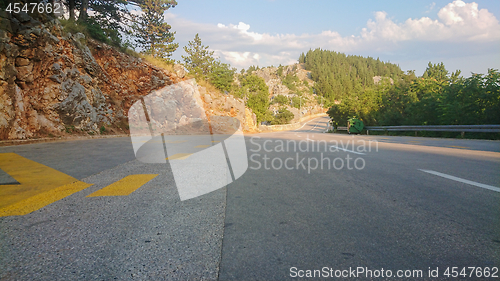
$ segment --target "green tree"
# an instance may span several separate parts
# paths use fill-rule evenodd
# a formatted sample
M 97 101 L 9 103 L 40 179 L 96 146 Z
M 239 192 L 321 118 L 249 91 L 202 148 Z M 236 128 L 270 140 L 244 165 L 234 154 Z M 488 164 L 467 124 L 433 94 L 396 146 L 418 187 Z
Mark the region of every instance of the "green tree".
M 267 121 L 272 120 L 272 116 L 269 110 L 269 94 L 267 85 L 265 83 L 264 79 L 255 75 L 248 75 L 240 79 L 241 87 L 238 95 L 246 100 L 246 104 L 256 115 L 258 124 L 263 121 Z
M 413 72 L 408 72 L 408 74 L 403 75 L 402 79 L 398 81 L 393 85 L 387 83 L 383 83 L 375 86 L 374 90 L 379 101 L 377 110 L 373 113 L 374 125 L 412 125 L 411 121 L 415 113 L 412 107 L 418 100 L 417 95 L 413 90 L 412 86 L 414 83 L 416 78 Z
M 174 36 L 175 32 L 170 32 L 171 26 L 166 23 L 164 17 L 164 12 L 170 8 L 174 7 L 178 3 L 174 0 L 143 0 L 139 5 L 142 11 L 141 15 L 137 17 L 135 22 L 132 26 L 133 33 L 139 46 L 143 47 L 144 49 L 143 53 L 162 59 L 169 61 L 172 54 L 178 47 L 178 44 L 173 42 L 175 38 Z
M 116 46 L 122 46 L 122 33 L 130 33 L 130 26 L 134 20 L 129 8 L 131 4 L 138 6 L 137 2 L 128 0 L 117 0 L 113 1 L 103 0 L 66 0 L 62 2 L 66 5 L 69 15 L 69 22 L 75 23 L 75 12 L 78 11 L 79 15 L 76 24 L 83 26 L 86 30 L 86 34 L 99 41 Z
M 342 104 L 335 104 L 331 107 L 328 109 L 327 113 L 331 119 L 332 122 L 335 127 L 340 126 L 347 126 L 347 120 L 354 115 L 348 104 L 344 103 L 340 103 Z
M 216 59 L 213 63 L 211 67 L 211 71 L 208 76 L 211 83 L 217 88 L 223 91 L 230 91 L 233 83 L 233 79 L 236 69 L 231 68 L 229 64 L 222 63 Z
M 189 73 L 197 77 L 201 77 L 206 79 L 211 70 L 212 67 L 215 60 L 214 56 L 214 52 L 208 50 L 209 46 L 203 46 L 201 40 L 198 34 L 196 34 L 194 40 L 188 42 L 188 46 L 185 46 L 184 49 L 188 56 L 182 56 L 184 63 L 185 67 L 188 69 Z
M 299 63 L 305 63 L 305 58 L 306 60 L 305 54 L 302 52 L 299 56 L 299 61 L 298 59 Z
M 281 107 L 278 111 L 278 113 L 273 117 L 275 118 L 271 121 L 271 125 L 278 125 L 285 124 L 289 124 L 292 119 L 294 118 L 294 114 L 291 112 L 285 107 Z
M 458 125 L 500 124 L 500 73 L 495 69 L 489 69 L 487 75 L 479 74 L 473 74 L 471 77 L 458 79 L 455 83 L 445 87 L 441 104 L 442 115 L 441 118 L 441 123 L 445 124 Z
M 443 62 L 442 62 L 438 64 L 432 64 L 430 61 L 422 77 L 424 78 L 428 78 L 435 79 L 439 82 L 448 81 L 448 76 L 449 72 L 446 69 Z
M 251 75 L 253 71 L 255 71 L 259 69 L 259 67 L 257 66 L 251 65 L 253 66 L 250 66 L 246 72 Z

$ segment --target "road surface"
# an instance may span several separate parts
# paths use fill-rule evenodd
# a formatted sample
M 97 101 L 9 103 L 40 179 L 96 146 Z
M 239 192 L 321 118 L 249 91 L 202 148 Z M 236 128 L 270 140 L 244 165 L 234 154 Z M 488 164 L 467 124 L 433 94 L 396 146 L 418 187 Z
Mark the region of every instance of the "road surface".
M 185 154 L 164 164 L 146 164 L 136 160 L 129 137 L 45 143 L 0 147 L 0 280 L 299 280 L 309 275 L 349 280 L 447 280 L 457 271 L 458 280 L 482 280 L 485 274 L 492 276 L 500 263 L 500 142 L 496 141 L 332 134 L 325 134 L 327 117 L 320 117 L 293 131 L 245 135 L 249 167 L 245 174 L 227 186 L 195 198 L 181 202 L 169 162 L 182 161 L 203 148 L 189 147 L 189 141 L 170 144 L 187 150 Z

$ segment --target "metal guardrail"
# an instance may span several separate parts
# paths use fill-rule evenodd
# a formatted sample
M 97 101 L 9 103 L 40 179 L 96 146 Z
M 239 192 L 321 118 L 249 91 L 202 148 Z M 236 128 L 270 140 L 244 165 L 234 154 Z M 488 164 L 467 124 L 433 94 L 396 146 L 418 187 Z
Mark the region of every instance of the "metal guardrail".
M 375 131 L 416 131 L 414 132 L 423 131 L 430 131 L 453 132 L 500 132 L 500 125 L 425 125 L 423 126 L 366 126 L 365 129 L 369 132 L 370 130 Z
M 420 131 L 429 131 L 452 132 L 461 132 L 463 136 L 464 132 L 500 132 L 500 125 L 414 125 L 412 126 L 366 126 L 367 134 L 369 134 L 369 131 L 415 131 L 415 134 Z M 342 127 L 338 126 L 336 130 L 346 131 L 348 127 Z

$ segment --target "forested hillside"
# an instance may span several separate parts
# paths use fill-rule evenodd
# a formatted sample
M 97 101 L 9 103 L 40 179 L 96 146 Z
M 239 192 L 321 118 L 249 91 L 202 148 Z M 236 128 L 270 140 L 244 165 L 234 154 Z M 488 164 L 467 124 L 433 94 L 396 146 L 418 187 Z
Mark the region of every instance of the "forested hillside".
M 306 69 L 311 71 L 311 77 L 316 83 L 315 89 L 324 97 L 330 101 L 340 100 L 352 94 L 358 93 L 368 86 L 370 87 L 374 85 L 374 77 L 378 76 L 391 78 L 395 80 L 402 76 L 403 72 L 397 65 L 380 61 L 379 59 L 367 58 L 360 56 L 347 55 L 343 53 L 332 51 L 318 49 L 308 51 L 306 55 L 302 53 L 298 62 L 305 63 Z
M 301 55 L 298 60 L 305 63 L 306 69 L 311 71 L 311 77 L 316 82 L 314 89 L 318 95 L 325 97 L 329 102 L 329 109 L 328 113 L 336 125 L 345 126 L 348 118 L 355 116 L 363 120 L 366 125 L 462 125 L 485 124 L 500 124 L 500 73 L 494 69 L 490 69 L 487 74 L 472 74 L 469 78 L 462 77 L 460 70 L 450 74 L 443 63 L 434 64 L 429 63 L 426 70 L 422 76 L 417 77 L 413 71 L 403 72 L 397 65 L 382 62 L 369 57 L 351 56 L 331 51 L 316 49 Z

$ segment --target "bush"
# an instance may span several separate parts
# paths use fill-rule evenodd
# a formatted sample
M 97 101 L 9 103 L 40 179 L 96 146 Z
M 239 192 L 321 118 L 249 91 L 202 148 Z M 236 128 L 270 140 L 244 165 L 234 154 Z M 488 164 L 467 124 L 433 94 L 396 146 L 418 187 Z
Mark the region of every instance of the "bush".
M 292 106 L 295 108 L 300 109 L 301 103 L 301 98 L 299 97 L 292 97 L 291 102 L 292 100 Z
M 64 32 L 69 32 L 73 34 L 80 33 L 84 33 L 82 34 L 88 35 L 88 32 L 85 25 L 78 24 L 77 22 L 63 19 L 60 20 L 60 21 L 63 28 Z
M 282 95 L 279 95 L 275 96 L 273 100 L 272 99 L 273 103 L 277 103 L 283 105 L 287 105 L 289 104 L 289 100 L 286 96 Z
M 271 125 L 276 125 L 289 124 L 292 119 L 294 118 L 294 114 L 284 107 L 281 107 L 278 112 L 274 117 L 275 118 L 271 121 Z
M 230 65 L 216 61 L 211 68 L 211 72 L 208 74 L 209 80 L 215 87 L 222 91 L 230 91 L 232 86 L 233 81 L 233 77 L 236 69 L 230 67 Z
M 297 76 L 288 74 L 290 75 L 286 75 L 286 76 L 282 81 L 282 83 L 286 86 L 292 91 L 298 91 L 297 86 L 296 88 L 296 83 L 299 83 L 300 81 Z

